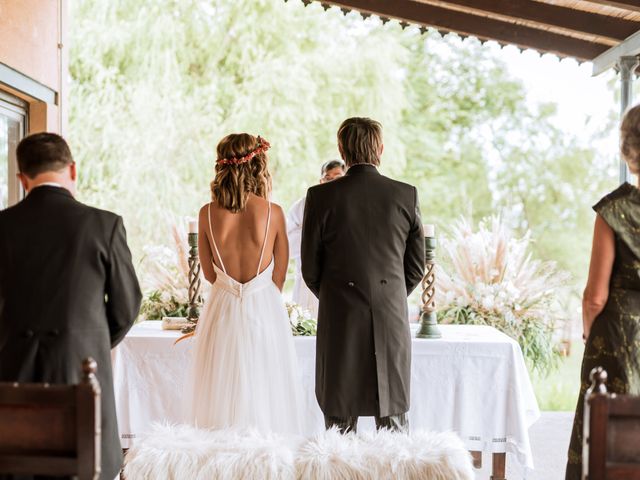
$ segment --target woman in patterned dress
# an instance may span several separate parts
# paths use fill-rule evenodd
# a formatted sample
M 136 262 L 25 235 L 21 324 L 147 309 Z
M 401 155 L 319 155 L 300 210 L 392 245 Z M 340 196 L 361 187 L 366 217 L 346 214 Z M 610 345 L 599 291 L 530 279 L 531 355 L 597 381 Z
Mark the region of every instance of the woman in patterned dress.
M 608 372 L 608 391 L 621 394 L 640 394 L 640 189 L 628 183 L 624 183 L 597 203 L 593 208 L 597 213 L 596 217 L 589 275 L 583 298 L 583 337 L 586 341 L 581 371 L 581 385 L 569 448 L 566 480 L 577 480 L 582 478 L 582 452 L 584 396 L 589 384 L 589 374 L 594 367 L 601 366 Z M 621 124 L 621 153 L 633 174 L 640 174 L 640 104 L 628 111 Z

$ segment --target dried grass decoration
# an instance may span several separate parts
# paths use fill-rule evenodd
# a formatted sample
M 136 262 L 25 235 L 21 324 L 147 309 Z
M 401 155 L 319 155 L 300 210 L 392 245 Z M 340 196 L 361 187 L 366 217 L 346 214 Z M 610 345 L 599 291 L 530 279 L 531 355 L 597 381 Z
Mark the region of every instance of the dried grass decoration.
M 518 341 L 530 367 L 544 374 L 552 370 L 557 364 L 558 353 L 553 344 L 554 324 L 566 315 L 566 311 L 560 299 L 569 277 L 567 273 L 558 271 L 554 262 L 545 262 L 533 259 L 530 252 L 531 240 L 530 232 L 517 239 L 499 216 L 493 216 L 480 222 L 476 231 L 467 219 L 461 219 L 455 223 L 449 237 L 442 240 L 444 266 L 439 268 L 437 290 L 437 301 L 440 306 L 439 321 L 445 323 L 491 325 Z

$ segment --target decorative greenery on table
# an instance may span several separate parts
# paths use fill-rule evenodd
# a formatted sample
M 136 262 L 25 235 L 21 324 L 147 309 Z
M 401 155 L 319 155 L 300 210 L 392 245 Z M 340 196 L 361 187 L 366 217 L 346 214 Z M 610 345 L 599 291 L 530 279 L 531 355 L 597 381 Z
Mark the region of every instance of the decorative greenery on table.
M 142 268 L 145 274 L 143 277 L 145 281 L 143 287 L 146 293 L 143 299 L 140 313 L 142 317 L 148 320 L 160 320 L 164 317 L 187 317 L 188 309 L 188 250 L 187 233 L 185 227 L 187 221 L 176 221 L 171 226 L 171 234 L 169 246 L 151 246 L 145 247 L 145 255 L 142 261 Z M 207 289 L 208 283 L 203 282 L 203 290 Z M 193 330 L 195 323 L 185 330 Z
M 568 274 L 557 271 L 555 264 L 532 259 L 530 252 L 531 237 L 527 234 L 520 238 L 515 238 L 500 217 L 493 216 L 480 222 L 476 231 L 468 221 L 461 219 L 455 224 L 450 237 L 442 240 L 444 263 L 450 273 L 442 266 L 438 275 L 439 322 L 448 323 L 491 325 L 517 340 L 530 367 L 542 374 L 547 374 L 557 366 L 559 355 L 553 344 L 554 325 L 566 315 L 559 298 L 568 279 Z
M 296 303 L 292 302 L 286 302 L 285 304 L 289 318 L 293 336 L 315 336 L 317 332 L 317 320 L 311 316 L 310 312 L 304 309 Z
M 188 303 L 177 299 L 173 296 L 167 297 L 163 292 L 155 290 L 145 296 L 142 302 L 140 313 L 146 320 L 162 320 L 163 317 L 187 317 Z

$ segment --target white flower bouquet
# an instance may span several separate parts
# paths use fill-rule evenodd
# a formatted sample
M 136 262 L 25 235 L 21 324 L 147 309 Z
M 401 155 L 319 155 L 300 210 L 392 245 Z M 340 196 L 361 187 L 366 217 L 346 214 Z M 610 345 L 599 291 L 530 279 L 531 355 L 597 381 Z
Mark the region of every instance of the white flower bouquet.
M 481 221 L 476 231 L 464 218 L 455 223 L 451 236 L 442 241 L 445 267 L 440 267 L 437 277 L 437 302 L 439 306 L 439 318 L 442 323 L 475 324 L 489 325 L 497 328 L 518 341 L 531 368 L 544 373 L 549 372 L 556 364 L 558 353 L 554 347 L 552 339 L 555 323 L 566 315 L 560 300 L 560 295 L 568 279 L 568 274 L 557 271 L 554 263 L 534 260 L 530 252 L 530 232 L 517 239 L 498 216 Z
M 302 308 L 299 304 L 292 302 L 287 302 L 285 303 L 293 335 L 296 336 L 315 336 L 317 332 L 317 320 L 313 318 L 309 311 Z

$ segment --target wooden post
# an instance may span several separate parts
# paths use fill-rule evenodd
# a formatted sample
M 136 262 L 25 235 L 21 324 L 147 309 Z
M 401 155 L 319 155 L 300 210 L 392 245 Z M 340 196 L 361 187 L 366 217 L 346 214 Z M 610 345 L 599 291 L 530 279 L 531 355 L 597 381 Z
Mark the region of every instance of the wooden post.
M 598 479 L 606 478 L 607 421 L 609 414 L 609 403 L 606 385 L 607 373 L 602 367 L 595 367 L 590 373 L 591 385 L 585 394 L 584 406 L 583 427 L 583 478 Z
M 506 453 L 493 453 L 492 457 L 492 471 L 491 480 L 506 480 Z
M 97 364 L 95 360 L 89 357 L 83 361 L 82 367 L 83 371 L 83 378 L 81 383 L 76 386 L 77 409 L 76 424 L 77 432 L 76 436 L 78 457 L 78 480 L 96 480 L 100 477 L 101 467 L 101 429 L 102 425 L 101 418 L 100 400 L 101 390 L 96 376 L 97 370 Z M 88 440 L 93 436 L 94 442 Z

